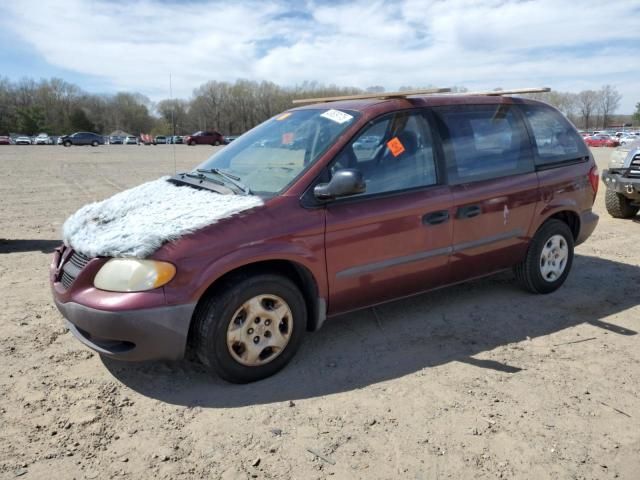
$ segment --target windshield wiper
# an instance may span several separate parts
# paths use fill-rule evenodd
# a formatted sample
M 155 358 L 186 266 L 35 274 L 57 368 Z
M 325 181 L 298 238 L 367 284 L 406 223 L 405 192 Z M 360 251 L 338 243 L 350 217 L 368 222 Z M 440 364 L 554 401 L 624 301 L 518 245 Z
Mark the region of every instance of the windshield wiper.
M 214 183 L 218 185 L 225 186 L 225 183 L 206 176 L 201 173 L 200 174 L 196 174 L 185 172 L 186 173 L 181 173 L 178 175 L 183 176 L 184 176 L 202 181 L 203 180 L 205 180 L 209 182 Z
M 206 173 L 211 173 L 216 174 L 222 177 L 242 191 L 246 195 L 251 195 L 252 193 L 249 187 L 241 183 L 241 178 L 220 169 L 216 168 L 212 168 L 210 169 L 198 169 L 195 171 L 201 174 Z

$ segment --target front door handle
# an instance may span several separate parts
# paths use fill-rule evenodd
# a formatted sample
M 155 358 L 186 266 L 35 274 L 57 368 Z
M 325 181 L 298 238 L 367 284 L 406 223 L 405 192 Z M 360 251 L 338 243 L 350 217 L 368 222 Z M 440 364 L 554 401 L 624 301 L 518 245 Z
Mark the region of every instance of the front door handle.
M 435 225 L 444 223 L 449 220 L 449 214 L 448 210 L 441 210 L 443 211 L 438 211 L 425 214 L 422 218 L 422 223 L 426 225 Z
M 480 205 L 469 205 L 467 206 L 459 207 L 456 213 L 456 218 L 461 219 L 467 218 L 471 218 L 480 215 L 482 212 Z

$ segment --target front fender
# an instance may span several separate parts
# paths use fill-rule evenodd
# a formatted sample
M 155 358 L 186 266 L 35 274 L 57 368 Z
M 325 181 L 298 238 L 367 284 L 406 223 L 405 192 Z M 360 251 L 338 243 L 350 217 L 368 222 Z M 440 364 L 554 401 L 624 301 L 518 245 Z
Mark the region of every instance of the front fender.
M 328 289 L 323 249 L 286 241 L 272 241 L 267 243 L 249 244 L 241 247 L 213 260 L 207 265 L 193 265 L 195 273 L 187 281 L 183 280 L 173 285 L 164 287 L 168 305 L 189 302 L 197 302 L 213 283 L 230 272 L 249 265 L 267 261 L 287 261 L 304 268 L 310 273 L 317 286 L 319 297 L 327 299 Z

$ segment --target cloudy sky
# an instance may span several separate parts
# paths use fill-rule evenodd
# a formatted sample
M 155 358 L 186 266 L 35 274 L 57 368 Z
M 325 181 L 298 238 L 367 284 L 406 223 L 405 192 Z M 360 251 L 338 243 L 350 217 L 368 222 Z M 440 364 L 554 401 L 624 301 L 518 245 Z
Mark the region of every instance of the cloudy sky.
M 305 80 L 359 87 L 382 85 L 389 91 L 404 86 L 465 86 L 471 89 L 504 88 L 545 85 L 560 90 L 577 91 L 612 84 L 624 95 L 619 113 L 631 113 L 640 98 L 640 0 L 582 0 L 575 2 L 552 0 L 367 0 L 345 1 L 265 0 L 261 1 L 153 0 L 90 1 L 72 0 L 3 0 L 0 21 L 0 75 L 14 80 L 24 77 L 60 77 L 92 92 L 138 91 L 155 100 L 169 97 L 169 73 L 172 77 L 173 96 L 189 97 L 194 88 L 208 80 L 263 79 L 290 86 Z

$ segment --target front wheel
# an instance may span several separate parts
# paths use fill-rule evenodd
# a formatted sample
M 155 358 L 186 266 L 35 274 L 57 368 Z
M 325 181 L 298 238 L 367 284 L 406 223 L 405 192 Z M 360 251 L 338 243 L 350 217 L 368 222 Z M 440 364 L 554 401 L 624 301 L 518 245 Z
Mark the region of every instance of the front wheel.
M 96 147 L 98 146 L 98 142 L 94 140 L 93 142 L 92 140 L 91 146 Z
M 632 218 L 639 212 L 639 207 L 632 205 L 631 200 L 620 194 L 612 190 L 607 189 L 605 195 L 605 203 L 607 211 L 614 218 Z
M 543 294 L 550 293 L 558 289 L 565 281 L 569 273 L 572 264 L 574 253 L 574 241 L 572 232 L 566 223 L 555 219 L 549 219 L 538 230 L 531 241 L 524 261 L 514 267 L 514 272 L 517 280 L 523 287 L 531 292 Z
M 268 377 L 279 371 L 292 359 L 302 340 L 306 327 L 307 313 L 304 299 L 298 288 L 286 277 L 270 274 L 262 274 L 248 277 L 239 277 L 230 281 L 216 292 L 208 295 L 199 305 L 194 316 L 193 343 L 196 355 L 201 362 L 225 380 L 235 383 L 247 383 Z
M 69 147 L 73 144 L 69 141 L 66 141 L 62 144 L 66 147 Z
M 193 146 L 197 143 L 194 141 L 190 141 L 189 143 L 188 141 L 188 146 Z

